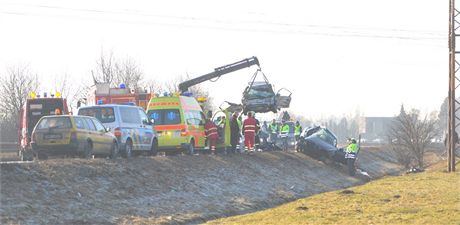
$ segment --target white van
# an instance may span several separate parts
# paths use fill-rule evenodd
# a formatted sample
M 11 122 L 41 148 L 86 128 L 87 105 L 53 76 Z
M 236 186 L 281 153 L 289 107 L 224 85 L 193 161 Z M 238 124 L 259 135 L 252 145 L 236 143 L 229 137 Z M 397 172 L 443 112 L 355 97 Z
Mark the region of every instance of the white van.
M 156 155 L 158 151 L 158 140 L 156 132 L 153 126 L 153 121 L 149 120 L 145 112 L 141 107 L 125 105 L 106 104 L 108 105 L 103 105 L 87 106 L 79 108 L 78 115 L 82 115 L 95 117 L 107 127 L 111 129 L 109 130 L 115 135 L 118 140 L 119 146 L 119 152 L 123 154 L 126 157 L 132 157 L 133 151 L 138 152 L 143 151 L 152 153 L 150 155 Z

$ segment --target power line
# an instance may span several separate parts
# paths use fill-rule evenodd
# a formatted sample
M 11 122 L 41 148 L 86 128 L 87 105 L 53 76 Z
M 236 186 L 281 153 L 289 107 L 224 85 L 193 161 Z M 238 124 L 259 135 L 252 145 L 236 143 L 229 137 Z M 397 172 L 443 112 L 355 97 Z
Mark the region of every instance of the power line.
M 430 41 L 445 40 L 439 34 L 428 31 L 421 31 L 397 29 L 379 29 L 384 31 L 412 33 L 421 33 L 425 36 L 416 36 L 409 34 L 380 34 L 366 33 L 361 31 L 380 30 L 373 28 L 354 28 L 343 26 L 334 26 L 312 25 L 259 21 L 242 21 L 236 22 L 216 19 L 182 16 L 159 15 L 153 14 L 148 14 L 142 11 L 111 11 L 95 9 L 89 9 L 62 7 L 57 6 L 41 5 L 13 4 L 16 5 L 24 5 L 34 7 L 62 10 L 69 10 L 81 12 L 88 12 L 98 14 L 122 14 L 147 17 L 154 17 L 192 22 L 192 24 L 177 23 L 178 21 L 171 22 L 141 21 L 138 20 L 134 21 L 104 18 L 96 18 L 74 15 L 45 14 L 24 12 L 0 11 L 1 14 L 21 16 L 52 17 L 62 17 L 74 19 L 89 20 L 94 20 L 106 21 L 116 23 L 123 23 L 139 25 L 154 25 L 184 28 L 192 28 L 229 31 L 246 32 L 257 32 L 283 34 L 295 34 L 317 36 L 340 37 L 377 38 L 375 39 L 393 39 L 423 41 Z M 195 23 L 198 21 L 218 23 L 226 25 L 238 23 L 243 24 L 267 25 L 272 26 L 272 29 L 266 28 L 255 28 L 227 27 L 204 25 L 199 25 Z M 330 29 L 339 31 L 330 32 L 305 30 L 305 28 Z M 287 30 L 279 29 L 279 27 L 285 27 L 290 28 Z M 297 30 L 292 30 L 291 28 L 297 28 Z

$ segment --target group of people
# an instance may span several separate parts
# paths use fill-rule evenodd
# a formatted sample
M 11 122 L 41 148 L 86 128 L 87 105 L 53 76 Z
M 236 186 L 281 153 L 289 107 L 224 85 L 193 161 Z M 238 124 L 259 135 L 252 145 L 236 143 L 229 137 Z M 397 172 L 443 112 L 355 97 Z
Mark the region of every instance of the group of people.
M 238 153 L 237 147 L 242 136 L 244 139 L 244 152 L 251 154 L 264 148 L 270 149 L 274 149 L 279 135 L 281 139 L 291 132 L 291 128 L 287 122 L 283 120 L 282 124 L 278 124 L 274 118 L 269 125 L 265 120 L 262 127 L 258 119 L 255 118 L 255 112 L 247 112 L 247 118 L 243 120 L 239 112 L 234 112 L 230 119 L 230 142 L 231 146 L 228 153 Z M 217 145 L 219 138 L 222 134 L 219 130 L 219 125 L 212 121 L 209 114 L 205 124 L 205 131 L 207 138 L 210 151 L 211 149 L 211 154 L 215 154 Z M 297 141 L 303 129 L 298 120 L 297 120 L 294 129 L 294 134 Z M 216 121 L 224 123 L 225 118 L 218 118 Z
M 226 153 L 238 153 L 237 147 L 242 136 L 244 137 L 244 152 L 251 154 L 258 150 L 261 138 L 265 144 L 272 144 L 273 146 L 278 138 L 283 138 L 283 136 L 291 132 L 291 128 L 285 120 L 280 124 L 274 119 L 269 125 L 265 120 L 262 126 L 261 126 L 259 121 L 255 117 L 255 112 L 248 112 L 247 117 L 244 121 L 238 112 L 234 112 L 230 120 L 230 141 L 231 145 L 230 152 Z M 204 126 L 207 137 L 208 143 L 211 154 L 216 154 L 216 147 L 220 136 L 219 129 L 219 125 L 212 121 L 209 115 Z M 352 138 L 348 140 L 348 145 L 345 150 L 345 157 L 349 174 L 353 176 L 355 175 L 355 162 L 359 148 L 359 147 L 355 139 Z M 298 120 L 293 128 L 296 141 L 299 139 L 303 129 Z M 220 118 L 222 122 L 225 118 Z

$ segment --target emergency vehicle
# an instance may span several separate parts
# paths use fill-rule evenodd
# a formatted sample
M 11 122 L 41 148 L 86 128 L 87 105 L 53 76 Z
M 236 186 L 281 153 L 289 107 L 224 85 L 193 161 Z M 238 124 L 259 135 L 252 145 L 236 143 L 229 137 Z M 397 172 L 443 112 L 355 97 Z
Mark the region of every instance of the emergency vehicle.
M 174 149 L 180 149 L 185 150 L 188 154 L 193 154 L 196 148 L 204 149 L 205 145 L 205 141 L 206 137 L 204 131 L 205 116 L 201 107 L 195 98 L 189 96 L 175 95 L 176 96 L 153 97 L 150 101 L 147 108 L 147 114 L 149 118 L 154 120 L 154 126 L 158 136 L 158 148 L 164 151 Z
M 44 116 L 55 115 L 57 112 L 63 114 L 68 114 L 69 112 L 66 99 L 61 97 L 61 93 L 57 92 L 48 96 L 48 93 L 44 92 L 42 97 L 33 92 L 29 96 L 20 112 L 18 142 L 19 144 L 18 155 L 23 161 L 28 160 L 33 160 L 34 154 L 31 147 L 31 138 L 32 132 L 35 126 L 40 119 Z
M 141 107 L 145 110 L 149 101 L 152 95 L 145 90 L 141 89 L 132 89 L 126 88 L 125 84 L 121 84 L 118 88 L 111 88 L 108 83 L 98 83 L 92 86 L 86 101 L 87 105 L 115 104 L 120 104 L 135 105 Z

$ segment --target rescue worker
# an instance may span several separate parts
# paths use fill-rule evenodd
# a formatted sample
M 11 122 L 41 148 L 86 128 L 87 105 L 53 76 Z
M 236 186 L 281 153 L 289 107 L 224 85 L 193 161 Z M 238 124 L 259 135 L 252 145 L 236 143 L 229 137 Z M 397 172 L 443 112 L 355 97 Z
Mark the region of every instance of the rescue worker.
M 283 151 L 287 151 L 288 149 L 288 134 L 290 130 L 290 128 L 286 121 L 283 121 L 283 125 L 281 127 L 280 135 L 282 139 L 282 149 Z
M 208 116 L 204 127 L 205 129 L 205 133 L 207 137 L 208 144 L 211 151 L 211 154 L 215 154 L 216 147 L 218 139 L 219 135 L 218 137 L 217 127 L 211 120 Z
M 264 121 L 262 126 L 261 129 L 260 135 L 263 141 L 262 145 L 264 149 L 267 147 L 267 142 L 268 144 L 267 138 L 268 140 L 268 134 L 271 133 L 267 130 L 269 129 L 268 126 L 267 121 Z
M 345 153 L 345 157 L 347 162 L 347 166 L 349 175 L 354 176 L 355 174 L 355 165 L 356 156 L 358 152 L 358 146 L 355 139 L 353 137 L 350 141 L 350 142 L 346 149 Z
M 294 130 L 295 140 L 298 141 L 303 129 L 299 122 L 300 121 L 296 121 L 296 124 Z
M 256 151 L 260 151 L 260 138 L 259 134 L 261 129 L 260 125 L 260 121 L 255 117 L 255 112 L 253 112 L 253 118 L 254 118 L 256 122 L 255 139 L 255 149 Z
M 269 126 L 270 134 L 270 138 L 269 136 L 270 141 L 272 144 L 273 146 L 276 142 L 276 141 L 279 129 L 278 124 L 277 124 L 275 119 L 273 119 L 271 124 Z
M 253 117 L 253 113 L 252 112 L 248 112 L 248 118 L 244 120 L 243 125 L 244 139 L 245 137 L 244 143 L 245 141 L 245 150 L 247 153 L 251 153 L 254 152 L 255 139 L 256 125 L 256 121 Z
M 230 120 L 231 139 L 231 153 L 236 153 L 236 147 L 239 142 L 241 135 L 240 127 L 238 121 L 239 112 L 234 112 Z
M 56 108 L 55 111 L 55 115 L 62 115 L 62 113 L 60 109 L 61 108 Z

